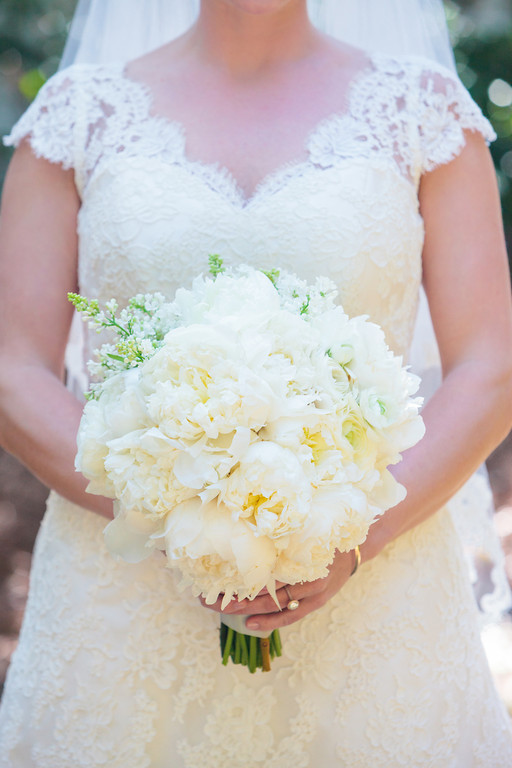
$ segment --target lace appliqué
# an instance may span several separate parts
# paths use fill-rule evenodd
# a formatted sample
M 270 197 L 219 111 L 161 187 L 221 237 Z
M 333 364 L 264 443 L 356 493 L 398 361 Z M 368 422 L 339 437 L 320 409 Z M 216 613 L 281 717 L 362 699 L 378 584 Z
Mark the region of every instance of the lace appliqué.
M 465 146 L 464 130 L 477 131 L 489 142 L 497 138 L 494 130 L 458 79 L 445 68 L 420 58 L 409 57 L 398 60 L 376 55 L 372 59 L 373 67 L 357 81 L 357 88 L 353 88 L 350 101 L 350 110 L 347 114 L 335 115 L 324 121 L 312 135 L 309 143 L 310 159 L 321 167 L 329 167 L 338 159 L 365 157 L 384 157 L 394 162 L 400 173 L 417 185 L 421 174 L 454 159 Z
M 207 739 L 194 747 L 183 739 L 177 747 L 184 760 L 184 768 L 195 768 L 199 765 L 209 768 L 244 768 L 255 765 L 264 765 L 270 768 L 312 768 L 307 748 L 317 735 L 319 716 L 314 707 L 304 694 L 297 696 L 294 707 L 299 712 L 290 718 L 288 735 L 276 742 L 272 722 L 279 717 L 278 701 L 271 685 L 261 685 L 257 689 L 235 682 L 232 692 L 212 701 L 212 713 L 207 718 L 204 733 Z
M 114 560 L 102 545 L 104 521 L 52 494 L 36 549 L 26 618 L 4 694 L 0 730 L 0 767 L 19 768 L 154 768 L 171 764 L 209 768 L 309 768 L 349 764 L 355 768 L 448 765 L 458 768 L 505 768 L 512 763 L 512 735 L 492 685 L 478 636 L 473 600 L 451 519 L 445 510 L 401 538 L 359 571 L 325 607 L 283 633 L 284 654 L 267 677 L 219 663 L 218 619 L 178 586 L 158 554 L 135 566 Z M 309 281 L 323 273 L 335 281 L 348 314 L 367 314 L 382 326 L 392 349 L 406 355 L 411 340 L 420 284 L 423 233 L 416 188 L 420 173 L 456 155 L 463 145 L 463 129 L 477 130 L 492 139 L 492 131 L 454 76 L 422 60 L 375 57 L 352 85 L 347 112 L 323 120 L 306 140 L 307 157 L 278 169 L 262 181 L 250 200 L 244 199 L 232 175 L 218 167 L 188 160 L 183 127 L 152 113 L 150 94 L 116 67 L 75 66 L 51 79 L 6 142 L 14 145 L 27 136 L 36 154 L 73 170 L 82 199 L 78 225 L 80 243 L 79 290 L 103 302 L 114 297 L 122 303 L 137 292 L 160 291 L 169 297 L 206 267 L 208 253 L 220 253 L 228 264 L 249 263 L 267 270 L 280 265 Z M 86 342 L 94 349 L 98 337 L 90 333 Z
M 459 154 L 465 143 L 464 130 L 479 131 L 489 142 L 496 138 L 494 131 L 458 79 L 445 68 L 420 58 L 408 57 L 397 59 L 374 54 L 367 68 L 358 74 L 349 88 L 347 112 L 326 117 L 314 128 L 305 142 L 309 160 L 288 163 L 261 180 L 251 198 L 246 199 L 236 181 L 228 171 L 216 165 L 187 160 L 185 146 L 185 129 L 180 123 L 152 113 L 152 94 L 146 86 L 125 76 L 121 66 L 76 65 L 54 76 L 41 90 L 34 102 L 4 141 L 9 145 L 16 145 L 28 135 L 36 155 L 75 169 L 78 187 L 81 192 L 101 159 L 113 155 L 159 157 L 166 162 L 187 164 L 190 172 L 201 176 L 208 185 L 236 205 L 244 205 L 262 195 L 271 195 L 291 178 L 304 173 L 313 165 L 322 168 L 331 166 L 337 161 L 376 155 L 393 160 L 401 173 L 417 183 L 421 174 L 449 161 Z

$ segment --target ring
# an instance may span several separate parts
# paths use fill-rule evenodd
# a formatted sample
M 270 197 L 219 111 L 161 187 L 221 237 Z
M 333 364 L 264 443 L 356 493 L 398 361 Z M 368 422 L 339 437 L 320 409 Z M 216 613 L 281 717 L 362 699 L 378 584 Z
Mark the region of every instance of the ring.
M 284 588 L 288 597 L 289 601 L 286 606 L 286 610 L 293 611 L 299 608 L 300 602 L 300 601 L 293 598 L 289 589 L 285 584 Z
M 355 556 L 355 561 L 353 569 L 350 575 L 351 576 L 353 576 L 356 572 L 361 564 L 361 554 L 359 546 L 355 546 L 353 552 L 354 550 Z

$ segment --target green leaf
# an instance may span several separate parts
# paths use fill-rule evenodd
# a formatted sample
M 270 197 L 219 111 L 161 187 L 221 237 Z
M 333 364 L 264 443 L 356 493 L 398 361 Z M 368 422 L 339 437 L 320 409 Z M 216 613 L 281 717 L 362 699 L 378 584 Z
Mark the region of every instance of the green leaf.
M 46 78 L 40 69 L 33 69 L 24 73 L 18 81 L 18 86 L 19 90 L 24 97 L 30 101 L 33 101 L 40 89 L 46 81 Z
M 277 289 L 277 281 L 279 278 L 280 274 L 280 270 L 278 269 L 274 269 L 267 271 L 265 270 L 261 270 L 264 275 L 270 280 L 276 289 Z
M 310 299 L 311 301 L 309 293 L 308 295 L 307 293 L 306 300 L 302 305 L 300 309 L 300 313 L 301 315 L 306 314 L 309 312 Z
M 215 278 L 226 270 L 223 266 L 223 259 L 217 254 L 212 254 L 208 256 L 209 270 L 210 274 Z

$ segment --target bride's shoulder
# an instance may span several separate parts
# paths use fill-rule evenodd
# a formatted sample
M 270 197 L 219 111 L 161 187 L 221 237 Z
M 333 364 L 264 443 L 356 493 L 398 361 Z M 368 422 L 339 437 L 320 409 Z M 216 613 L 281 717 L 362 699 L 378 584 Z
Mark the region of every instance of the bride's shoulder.
M 64 168 L 76 167 L 77 160 L 76 153 L 77 147 L 84 146 L 91 126 L 114 113 L 122 100 L 122 67 L 115 65 L 76 64 L 60 71 L 48 79 L 39 91 L 36 97 L 3 140 L 5 145 L 17 147 L 24 139 L 28 139 L 36 156 L 61 163 Z
M 45 82 L 19 122 L 22 126 L 26 123 L 34 123 L 39 122 L 50 125 L 60 122 L 67 126 L 80 120 L 87 119 L 101 109 L 104 113 L 108 112 L 108 106 L 118 104 L 122 98 L 123 68 L 119 65 L 75 64 L 57 72 Z
M 439 62 L 421 55 L 405 54 L 395 55 L 376 53 L 370 56 L 374 72 L 389 82 L 400 83 L 404 89 L 422 91 L 427 89 L 446 90 L 450 88 L 462 91 L 466 90 L 459 78 L 453 66 Z
M 378 100 L 378 106 L 384 105 L 384 114 L 388 115 L 388 123 L 393 126 L 403 125 L 409 136 L 412 130 L 418 137 L 418 154 L 422 172 L 428 171 L 455 158 L 465 146 L 465 131 L 479 132 L 489 144 L 497 137 L 493 128 L 452 67 L 419 55 L 386 55 L 378 53 L 372 56 L 371 74 L 363 95 L 369 100 Z
M 399 106 L 399 111 L 403 114 L 409 114 L 412 120 L 415 116 L 421 116 L 425 109 L 434 109 L 441 112 L 450 109 L 460 116 L 466 113 L 473 115 L 481 114 L 479 109 L 457 74 L 455 68 L 448 63 L 444 64 L 423 56 L 408 54 L 393 55 L 378 53 L 374 53 L 369 56 L 370 65 L 366 72 L 370 75 L 362 80 L 368 95 L 375 94 L 370 98 L 381 100 L 386 103 L 393 99 Z
M 87 64 L 82 63 L 72 65 L 56 73 L 45 82 L 37 96 L 35 102 L 47 100 L 78 97 L 82 99 L 96 96 L 101 97 L 110 89 L 113 93 L 119 89 L 119 84 L 123 79 L 123 66 L 116 64 Z
M 484 118 L 480 109 L 460 79 L 454 67 L 417 55 L 391 55 L 376 54 L 372 59 L 374 70 L 384 89 L 397 96 L 401 95 L 404 101 L 412 112 L 419 117 L 424 116 L 425 110 L 441 113 L 448 111 L 462 122 L 466 120 L 479 122 L 484 133 L 492 134 L 488 121 Z

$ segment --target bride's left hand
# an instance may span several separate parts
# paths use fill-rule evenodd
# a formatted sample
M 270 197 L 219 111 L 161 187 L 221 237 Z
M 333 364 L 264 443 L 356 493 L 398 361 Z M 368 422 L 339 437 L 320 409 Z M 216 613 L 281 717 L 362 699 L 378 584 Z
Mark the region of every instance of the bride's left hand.
M 271 631 L 293 623 L 321 607 L 340 590 L 350 577 L 355 565 L 355 554 L 353 550 L 347 553 L 337 552 L 329 570 L 329 575 L 324 578 L 300 584 L 287 585 L 293 600 L 299 601 L 299 607 L 295 610 L 288 610 L 286 607 L 290 600 L 285 587 L 282 583 L 278 583 L 277 596 L 281 609 L 279 611 L 272 596 L 265 591 L 253 600 L 246 599 L 241 601 L 233 600 L 221 611 L 221 597 L 212 605 L 207 605 L 203 598 L 199 598 L 204 606 L 218 612 L 247 615 L 246 626 L 248 630 Z

